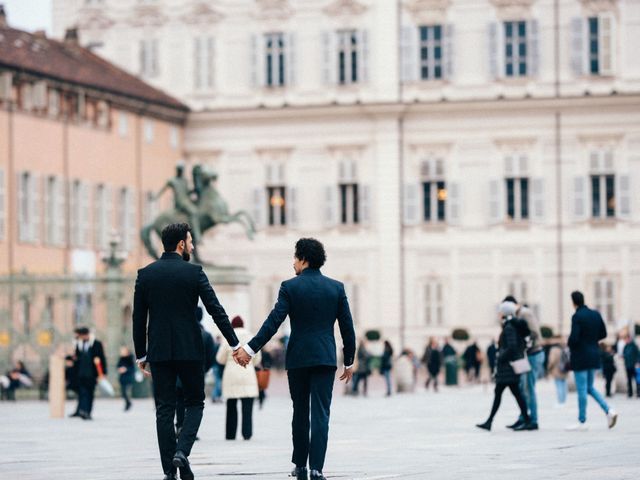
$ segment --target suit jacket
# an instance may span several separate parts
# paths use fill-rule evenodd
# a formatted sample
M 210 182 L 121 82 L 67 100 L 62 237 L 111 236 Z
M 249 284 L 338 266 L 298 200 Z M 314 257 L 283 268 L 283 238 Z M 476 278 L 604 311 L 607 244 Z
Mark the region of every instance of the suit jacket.
M 173 361 L 204 361 L 204 350 L 201 329 L 195 313 L 199 298 L 229 344 L 234 346 L 239 343 L 226 314 L 201 267 L 185 261 L 177 253 L 164 253 L 159 260 L 138 271 L 135 287 L 133 307 L 133 339 L 137 358 L 145 357 L 148 362 Z
M 353 364 L 356 347 L 355 332 L 347 298 L 343 284 L 325 276 L 317 269 L 306 268 L 298 276 L 286 281 L 281 284 L 276 305 L 256 335 L 248 344 L 253 351 L 257 352 L 271 339 L 287 316 L 290 318 L 291 332 L 286 354 L 286 368 L 291 369 L 314 366 L 337 366 L 334 326 L 337 319 L 344 346 L 343 353 L 345 366 Z
M 602 339 L 606 338 L 607 334 L 606 327 L 600 313 L 585 306 L 581 306 L 576 311 L 572 318 L 572 325 L 568 343 L 570 350 L 570 362 L 572 370 L 578 370 L 598 369 L 601 365 L 600 351 L 598 343 Z
M 89 345 L 88 352 L 92 360 L 93 374 L 94 378 L 98 379 L 98 373 L 97 368 L 93 362 L 96 357 L 100 359 L 102 368 L 105 375 L 107 374 L 107 361 L 104 353 L 104 349 L 102 343 L 92 337 L 89 341 Z M 76 341 L 75 358 L 78 359 L 80 354 L 80 349 L 84 343 L 80 341 Z M 77 359 L 75 364 L 74 362 L 74 368 L 77 374 Z

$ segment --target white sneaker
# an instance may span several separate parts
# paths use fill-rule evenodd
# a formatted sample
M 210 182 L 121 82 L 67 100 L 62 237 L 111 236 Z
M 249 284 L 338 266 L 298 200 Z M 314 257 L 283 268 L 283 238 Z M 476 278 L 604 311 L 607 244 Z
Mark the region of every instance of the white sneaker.
M 589 427 L 584 423 L 579 423 L 568 426 L 565 430 L 568 431 L 587 431 Z
M 616 424 L 618 416 L 617 412 L 613 409 L 610 409 L 607 415 L 609 429 L 613 428 Z

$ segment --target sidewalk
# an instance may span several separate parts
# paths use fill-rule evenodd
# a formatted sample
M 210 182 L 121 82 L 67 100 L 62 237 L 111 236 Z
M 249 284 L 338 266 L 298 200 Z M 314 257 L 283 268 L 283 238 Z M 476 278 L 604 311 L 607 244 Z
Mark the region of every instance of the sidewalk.
M 603 411 L 590 399 L 588 412 L 590 428 L 589 432 L 566 432 L 563 427 L 577 420 L 576 394 L 570 394 L 567 407 L 554 409 L 555 395 L 552 383 L 540 383 L 540 431 L 515 433 L 503 427 L 515 420 L 517 413 L 515 402 L 507 392 L 491 433 L 478 430 L 473 425 L 486 419 L 492 400 L 491 386 L 444 388 L 437 394 L 421 390 L 417 393 L 384 398 L 380 383 L 375 380 L 369 398 L 344 397 L 339 386 L 335 392 L 325 473 L 329 478 L 352 479 L 498 479 L 537 480 L 549 478 L 578 479 L 636 479 L 640 468 L 640 400 L 618 395 L 613 402 L 620 415 L 618 425 L 609 432 Z M 48 405 L 42 402 L 0 403 L 1 432 L 0 439 L 0 475 L 4 478 L 24 480 L 150 480 L 162 478 L 156 442 L 153 404 L 151 400 L 138 400 L 130 412 L 124 413 L 120 400 L 97 399 L 92 423 L 76 419 L 52 420 L 48 418 Z M 290 437 L 291 408 L 284 377 L 278 377 L 263 410 L 254 410 L 254 438 L 250 441 L 224 441 L 224 405 L 207 403 L 199 441 L 195 444 L 191 459 L 197 479 L 285 479 L 290 469 L 291 444 Z M 74 405 L 70 403 L 66 411 L 72 411 Z

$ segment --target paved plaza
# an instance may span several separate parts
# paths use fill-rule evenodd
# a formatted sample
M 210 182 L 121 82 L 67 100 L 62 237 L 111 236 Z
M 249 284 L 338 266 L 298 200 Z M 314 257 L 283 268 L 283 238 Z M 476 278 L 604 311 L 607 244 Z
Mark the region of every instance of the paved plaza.
M 636 479 L 640 471 L 640 400 L 617 395 L 614 404 L 620 415 L 618 425 L 609 432 L 604 415 L 591 399 L 589 405 L 589 432 L 566 432 L 563 427 L 576 421 L 576 394 L 570 394 L 567 407 L 554 409 L 555 397 L 551 382 L 542 382 L 540 389 L 540 431 L 515 433 L 503 427 L 516 418 L 516 403 L 507 392 L 491 433 L 478 430 L 473 425 L 486 419 L 492 399 L 491 386 L 444 388 L 437 394 L 420 389 L 415 393 L 383 398 L 381 382 L 375 378 L 368 398 L 342 396 L 342 386 L 337 386 L 334 395 L 329 447 L 325 471 L 328 478 L 341 479 L 544 479 Z M 124 414 L 120 400 L 101 399 L 96 402 L 92 423 L 76 419 L 53 420 L 48 418 L 47 403 L 35 401 L 0 403 L 0 477 L 23 480 L 152 480 L 161 478 L 154 424 L 154 413 L 152 400 L 138 400 L 130 412 Z M 191 459 L 197 479 L 285 479 L 290 469 L 290 432 L 291 408 L 284 377 L 275 378 L 264 410 L 255 410 L 253 440 L 224 441 L 224 405 L 207 402 L 199 441 L 195 444 Z M 74 404 L 69 401 L 67 411 L 72 411 Z

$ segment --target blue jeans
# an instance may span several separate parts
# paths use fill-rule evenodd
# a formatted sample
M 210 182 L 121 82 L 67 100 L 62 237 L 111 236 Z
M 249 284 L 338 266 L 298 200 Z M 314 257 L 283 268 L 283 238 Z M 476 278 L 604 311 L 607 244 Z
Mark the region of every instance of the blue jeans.
M 392 392 L 391 372 L 390 370 L 385 370 L 383 373 L 385 380 L 387 390 L 386 394 L 389 396 Z
M 536 380 L 541 377 L 544 371 L 545 351 L 541 351 L 527 356 L 531 367 L 531 371 L 520 376 L 520 388 L 524 395 L 532 424 L 538 422 L 537 407 L 537 398 L 535 388 Z
M 591 395 L 605 412 L 608 414 L 609 410 L 609 406 L 601 395 L 593 386 L 596 370 L 594 369 L 574 371 L 575 382 L 578 396 L 579 418 L 580 423 L 586 422 L 587 395 Z
M 212 367 L 212 371 L 214 379 L 214 385 L 212 391 L 212 400 L 220 400 L 222 393 L 222 387 L 221 383 L 222 383 L 221 369 L 219 365 L 215 365 Z
M 555 381 L 557 395 L 557 399 L 559 404 L 564 404 L 566 400 L 567 392 L 567 386 L 566 379 L 556 378 Z

